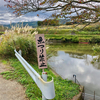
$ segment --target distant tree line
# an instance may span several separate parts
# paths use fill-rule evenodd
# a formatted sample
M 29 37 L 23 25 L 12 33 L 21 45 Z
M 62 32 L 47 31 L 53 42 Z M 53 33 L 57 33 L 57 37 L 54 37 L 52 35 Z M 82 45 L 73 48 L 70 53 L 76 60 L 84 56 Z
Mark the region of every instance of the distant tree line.
M 62 20 L 58 19 L 60 20 L 56 19 L 46 19 L 43 21 L 39 21 L 37 22 L 38 26 L 46 25 L 53 26 L 65 25 L 69 25 L 78 24 L 78 22 L 74 22 L 70 21 L 63 23 Z M 86 24 L 84 22 L 81 24 Z M 66 21 L 66 20 L 65 19 L 65 21 Z
M 78 24 L 77 22 L 66 22 L 66 25 Z
M 70 22 L 66 22 L 66 26 L 67 25 L 79 24 L 79 22 L 74 22 L 68 21 Z M 85 22 L 81 22 L 81 24 L 85 24 Z
M 46 19 L 43 21 L 38 21 L 37 25 L 38 23 L 38 26 L 46 25 L 53 26 L 59 26 L 60 24 L 58 19 Z

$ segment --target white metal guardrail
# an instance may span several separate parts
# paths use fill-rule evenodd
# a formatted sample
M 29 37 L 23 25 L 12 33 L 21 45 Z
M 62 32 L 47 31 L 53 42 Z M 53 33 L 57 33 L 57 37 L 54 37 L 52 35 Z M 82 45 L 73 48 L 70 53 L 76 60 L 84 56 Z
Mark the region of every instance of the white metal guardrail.
M 16 50 L 13 51 L 15 51 L 15 55 L 24 67 L 32 78 L 40 89 L 42 93 L 45 97 L 47 99 L 53 99 L 55 96 L 55 92 L 53 78 L 52 79 L 50 82 L 45 82 L 41 77 L 30 65 Z

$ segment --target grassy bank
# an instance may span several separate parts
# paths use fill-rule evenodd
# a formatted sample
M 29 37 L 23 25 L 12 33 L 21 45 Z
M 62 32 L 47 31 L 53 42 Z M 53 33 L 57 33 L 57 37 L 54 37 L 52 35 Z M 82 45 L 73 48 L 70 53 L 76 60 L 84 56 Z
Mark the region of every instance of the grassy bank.
M 68 35 L 73 33 L 79 35 L 100 35 L 100 22 L 97 23 L 88 25 L 87 27 L 83 28 L 85 25 L 86 24 L 78 25 L 78 26 L 75 24 L 71 25 L 67 25 L 53 26 L 42 26 L 37 28 L 38 33 L 41 34 L 64 34 Z M 34 32 L 35 29 L 32 29 L 31 32 Z
M 70 35 L 58 34 L 54 35 L 56 34 L 45 34 L 45 38 L 48 40 L 62 40 L 62 42 L 67 42 L 65 43 L 69 42 L 76 43 L 83 42 L 96 43 L 100 43 L 100 35 Z
M 59 34 L 64 35 L 62 34 L 68 35 L 73 34 L 73 33 L 77 35 L 100 35 L 100 31 L 98 30 L 91 31 L 85 30 L 81 30 L 79 31 L 75 29 L 73 31 L 73 27 L 72 29 L 62 29 L 56 28 L 58 29 L 54 28 L 37 28 L 38 33 L 41 34 L 50 34 L 48 35 L 53 34 Z M 30 32 L 34 32 L 35 30 L 34 29 Z
M 1 36 L 0 37 L 0 55 L 3 63 L 6 64 L 8 64 L 13 68 L 9 71 L 1 73 L 2 74 L 4 78 L 18 81 L 21 84 L 26 88 L 26 93 L 27 97 L 31 100 L 41 100 L 42 98 L 42 94 L 41 92 L 35 83 L 24 68 L 21 64 L 17 59 L 14 54 L 14 49 L 18 50 L 17 51 L 21 49 L 23 53 L 22 54 L 22 55 L 26 60 L 31 62 L 32 67 L 41 75 L 42 71 L 43 70 L 39 70 L 37 65 L 36 48 L 35 44 L 35 40 L 34 36 L 38 33 L 31 33 L 31 28 L 27 27 L 25 28 L 14 28 L 8 32 L 5 32 L 5 34 Z M 76 84 L 69 80 L 65 80 L 60 77 L 59 77 L 54 74 L 53 74 L 52 70 L 48 67 L 49 68 L 44 70 L 48 73 L 48 79 L 48 80 L 52 79 L 49 76 L 52 76 L 54 78 L 54 82 L 56 95 L 54 99 L 52 100 L 71 100 L 75 95 L 79 93 L 80 89 L 79 90 L 79 85 Z M 3 59 L 6 57 L 8 59 Z
M 96 23 L 98 24 L 92 24 L 88 26 L 82 30 L 80 29 L 85 25 L 80 25 L 77 27 L 73 27 L 76 25 L 70 25 L 56 26 L 52 27 L 54 26 L 48 26 L 38 27 L 37 29 L 32 29 L 31 32 L 32 33 L 36 30 L 38 31 L 38 34 L 45 34 L 45 38 L 49 40 L 62 40 L 62 42 L 68 42 L 77 43 L 81 42 L 96 43 L 100 43 L 100 23 Z
M 12 59 L 7 60 L 9 59 L 5 59 L 1 61 L 6 64 L 9 63 L 13 68 L 14 69 L 6 72 L 0 73 L 2 74 L 4 78 L 13 80 L 13 79 L 21 83 L 26 89 L 26 94 L 29 99 L 34 100 L 41 100 L 42 95 L 41 92 L 35 83 L 29 75 L 21 64 L 17 59 L 18 58 L 10 58 Z M 78 94 L 80 90 L 79 89 L 79 85 L 76 84 L 71 81 L 66 79 L 67 80 L 65 80 L 60 77 L 56 77 L 58 76 L 54 75 L 50 69 L 50 68 L 44 70 L 48 73 L 48 76 L 51 76 L 54 78 L 54 82 L 55 90 L 56 95 L 54 99 L 51 100 L 71 100 L 74 96 Z M 36 64 L 31 64 L 34 69 L 41 75 L 41 73 L 42 73 L 40 69 L 39 70 Z M 50 80 L 49 77 L 48 78 L 50 81 L 51 77 L 50 78 Z

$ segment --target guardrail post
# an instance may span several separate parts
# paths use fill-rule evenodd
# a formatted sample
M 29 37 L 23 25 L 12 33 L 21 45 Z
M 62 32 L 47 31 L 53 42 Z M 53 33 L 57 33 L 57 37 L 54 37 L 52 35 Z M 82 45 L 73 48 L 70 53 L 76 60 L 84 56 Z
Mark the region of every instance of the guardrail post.
M 18 52 L 22 57 L 22 51 L 20 50 Z
M 42 78 L 46 83 L 47 79 L 47 72 L 42 72 Z M 42 100 L 47 100 L 43 94 L 42 95 Z

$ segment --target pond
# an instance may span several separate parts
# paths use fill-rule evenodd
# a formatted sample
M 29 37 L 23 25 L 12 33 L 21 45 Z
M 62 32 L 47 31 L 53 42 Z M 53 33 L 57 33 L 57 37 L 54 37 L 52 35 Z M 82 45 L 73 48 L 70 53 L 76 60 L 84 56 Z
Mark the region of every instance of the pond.
M 75 81 L 75 77 L 72 76 L 75 75 L 76 75 L 77 81 L 78 79 L 77 83 L 79 83 L 85 87 L 85 92 L 89 94 L 94 94 L 94 90 L 97 96 L 100 96 L 100 77 L 99 79 L 100 75 L 100 64 L 99 59 L 97 60 L 92 60 L 95 59 L 99 56 L 98 55 L 94 56 L 93 53 L 93 49 L 92 51 L 93 43 L 92 45 L 90 44 L 53 44 L 51 45 L 47 45 L 48 49 L 47 48 L 48 59 L 48 63 L 53 70 L 64 79 L 67 79 Z M 100 100 L 100 98 L 98 99 L 99 100 Z

